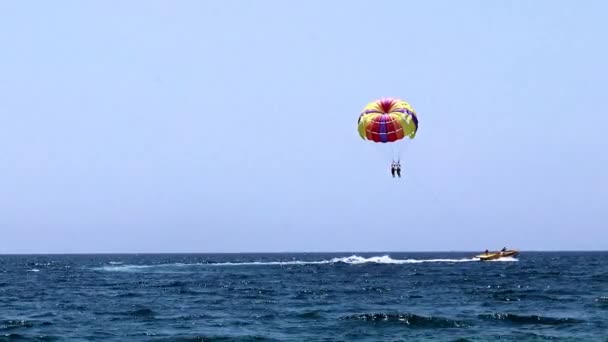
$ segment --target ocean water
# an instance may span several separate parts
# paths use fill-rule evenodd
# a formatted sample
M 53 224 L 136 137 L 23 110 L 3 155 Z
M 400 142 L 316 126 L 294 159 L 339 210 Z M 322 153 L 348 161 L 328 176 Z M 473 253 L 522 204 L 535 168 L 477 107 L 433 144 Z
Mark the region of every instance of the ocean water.
M 111 255 L 0 255 L 0 341 L 364 341 L 608 341 L 608 252 L 524 252 L 516 258 L 487 262 L 471 259 L 473 253 L 351 253 L 329 254 L 215 254 Z

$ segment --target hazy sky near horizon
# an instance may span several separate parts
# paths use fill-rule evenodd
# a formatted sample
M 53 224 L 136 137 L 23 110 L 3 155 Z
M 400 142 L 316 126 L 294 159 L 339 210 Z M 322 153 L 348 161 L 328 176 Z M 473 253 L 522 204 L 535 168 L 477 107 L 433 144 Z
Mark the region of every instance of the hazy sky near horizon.
M 277 1 L 103 1 L 3 1 L 0 10 L 0 253 L 334 251 L 480 250 L 505 246 L 523 249 L 608 249 L 607 61 L 608 3 L 603 1 Z M 418 137 L 403 144 L 404 178 L 394 179 L 389 175 L 390 147 L 360 140 L 356 130 L 357 117 L 365 104 L 383 96 L 400 97 L 412 104 L 420 118 Z

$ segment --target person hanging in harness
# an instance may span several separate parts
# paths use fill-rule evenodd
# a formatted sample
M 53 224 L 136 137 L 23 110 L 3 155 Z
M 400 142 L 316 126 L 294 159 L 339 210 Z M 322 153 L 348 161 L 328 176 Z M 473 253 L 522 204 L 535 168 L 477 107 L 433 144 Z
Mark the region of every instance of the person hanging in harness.
M 395 162 L 394 160 L 391 164 L 391 172 L 393 179 L 395 176 L 396 173 L 398 177 L 401 177 L 401 166 L 399 161 Z

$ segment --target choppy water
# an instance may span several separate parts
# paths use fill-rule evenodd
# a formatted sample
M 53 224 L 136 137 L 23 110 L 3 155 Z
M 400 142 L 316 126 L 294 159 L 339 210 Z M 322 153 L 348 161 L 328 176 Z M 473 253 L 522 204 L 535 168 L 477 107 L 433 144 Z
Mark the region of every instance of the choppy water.
M 517 258 L 493 262 L 481 262 L 470 258 L 474 253 L 388 253 L 296 254 L 147 255 L 90 255 L 0 256 L 0 340 L 91 341 L 407 341 L 429 340 L 448 341 L 542 341 L 554 339 L 560 341 L 608 341 L 608 252 L 568 253 L 524 253 Z

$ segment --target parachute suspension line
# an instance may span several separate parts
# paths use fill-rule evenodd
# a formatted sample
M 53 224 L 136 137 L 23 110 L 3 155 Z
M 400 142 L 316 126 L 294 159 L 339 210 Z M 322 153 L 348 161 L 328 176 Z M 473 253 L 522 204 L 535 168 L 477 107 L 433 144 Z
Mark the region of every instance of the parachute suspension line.
M 400 163 L 401 152 L 402 146 L 403 141 L 399 141 L 394 145 L 396 145 L 397 153 L 397 161 Z
M 392 156 L 392 160 L 400 163 L 400 161 L 404 147 L 403 149 L 402 144 L 406 143 L 405 142 L 401 141 L 399 141 L 392 144 L 391 143 Z

